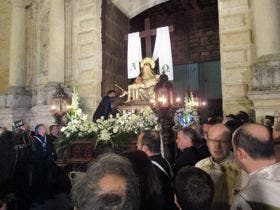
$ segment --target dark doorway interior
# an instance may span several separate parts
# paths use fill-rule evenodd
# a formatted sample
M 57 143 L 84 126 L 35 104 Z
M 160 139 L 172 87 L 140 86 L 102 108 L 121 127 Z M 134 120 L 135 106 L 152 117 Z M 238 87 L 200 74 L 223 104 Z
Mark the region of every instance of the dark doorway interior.
M 183 98 L 186 93 L 191 91 L 198 96 L 206 99 L 208 103 L 204 113 L 205 117 L 216 115 L 222 115 L 221 72 L 220 67 L 220 63 L 218 11 L 217 0 L 172 0 L 156 6 L 147 10 L 130 20 L 130 32 L 144 31 L 144 24 L 147 17 L 150 21 L 150 28 L 153 29 L 164 26 L 174 26 L 174 31 L 170 34 L 171 40 L 172 53 L 174 68 L 174 79 L 173 83 L 176 91 Z M 145 52 L 145 47 L 144 40 L 142 40 L 142 53 Z M 152 46 L 154 43 L 154 37 L 152 37 Z M 143 53 L 143 57 L 147 56 Z
M 200 114 L 205 118 L 209 116 L 218 116 L 222 115 L 221 111 L 222 107 L 222 103 L 221 82 L 220 61 L 207 61 L 205 62 L 188 64 L 178 65 L 174 65 L 174 80 L 173 84 L 177 97 L 184 98 L 188 94 L 189 96 L 191 92 L 195 96 L 206 102 L 206 104 Z

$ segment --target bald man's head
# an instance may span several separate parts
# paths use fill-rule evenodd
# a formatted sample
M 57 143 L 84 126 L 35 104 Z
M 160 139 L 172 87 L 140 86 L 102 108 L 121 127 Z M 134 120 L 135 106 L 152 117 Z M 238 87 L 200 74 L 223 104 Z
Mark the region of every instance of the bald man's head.
M 274 148 L 272 137 L 270 131 L 265 126 L 258 124 L 250 123 L 242 126 L 234 133 L 232 141 L 233 141 L 233 146 L 236 148 L 241 148 L 245 150 L 252 159 L 268 159 L 272 157 L 274 157 Z

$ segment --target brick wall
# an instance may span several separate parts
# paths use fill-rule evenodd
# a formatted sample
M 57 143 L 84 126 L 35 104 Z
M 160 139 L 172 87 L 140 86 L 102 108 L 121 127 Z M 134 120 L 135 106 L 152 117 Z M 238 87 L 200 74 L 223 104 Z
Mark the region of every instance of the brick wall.
M 219 39 L 218 16 L 217 2 L 213 1 L 201 9 L 195 9 L 190 7 L 186 7 L 179 1 L 172 1 L 159 5 L 148 10 L 137 16 L 131 20 L 131 32 L 140 31 L 144 30 L 144 20 L 146 17 L 150 17 L 151 28 L 155 28 L 170 25 L 174 25 L 174 31 L 171 35 L 171 44 L 174 64 L 182 64 L 200 62 L 205 61 L 218 60 L 220 59 L 219 48 Z
M 127 83 L 126 62 L 127 44 L 124 38 L 128 34 L 129 30 L 129 20 L 117 7 L 112 4 L 110 0 L 105 0 L 102 4 L 102 52 L 102 67 L 103 71 L 102 82 L 102 95 L 105 95 L 108 90 L 111 89 L 119 90 L 114 87 L 115 82 L 116 83 L 125 88 L 127 87 Z

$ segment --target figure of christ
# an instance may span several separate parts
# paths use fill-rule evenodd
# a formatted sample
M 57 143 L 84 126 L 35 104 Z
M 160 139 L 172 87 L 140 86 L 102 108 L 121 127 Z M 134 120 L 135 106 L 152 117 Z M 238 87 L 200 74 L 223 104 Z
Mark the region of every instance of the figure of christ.
M 153 70 L 155 66 L 154 62 L 151 58 L 147 57 L 142 60 L 141 65 L 141 74 L 135 80 L 133 84 L 129 85 L 128 86 L 128 97 L 126 102 L 137 101 L 148 101 L 153 98 L 154 98 L 154 88 L 158 81 L 159 77 L 159 75 L 155 74 Z

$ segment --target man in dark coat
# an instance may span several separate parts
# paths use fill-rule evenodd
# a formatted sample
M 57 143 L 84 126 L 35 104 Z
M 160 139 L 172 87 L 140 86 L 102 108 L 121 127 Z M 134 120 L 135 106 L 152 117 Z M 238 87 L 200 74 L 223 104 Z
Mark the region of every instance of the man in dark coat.
M 29 127 L 27 124 L 20 120 L 13 123 L 13 136 L 12 140 L 15 145 L 14 147 L 15 151 L 15 158 L 16 162 L 15 166 L 14 181 L 17 190 L 16 191 L 17 204 L 21 207 L 22 210 L 29 209 L 31 202 L 31 191 L 30 193 L 31 188 L 33 173 L 32 169 L 33 165 L 33 154 L 32 150 L 34 147 Z
M 54 149 L 52 141 L 48 135 L 46 133 L 46 128 L 43 124 L 39 124 L 35 127 L 34 144 L 35 148 L 33 152 L 34 152 L 33 157 L 34 155 L 34 184 L 33 184 L 35 196 L 37 196 L 38 202 L 42 201 L 47 198 L 50 194 L 50 184 L 49 176 L 51 172 L 51 166 L 53 162 L 55 156 L 54 155 Z
M 108 94 L 104 97 L 103 97 L 96 110 L 93 116 L 93 117 L 92 121 L 94 122 L 98 119 L 100 119 L 103 115 L 104 119 L 108 119 L 108 118 L 110 114 L 114 115 L 116 112 L 116 110 L 112 108 L 112 104 L 114 100 L 118 97 L 116 91 L 112 90 L 110 90 L 106 93 Z M 126 95 L 127 93 L 125 90 L 122 95 L 118 96 L 121 97 L 122 97 Z
M 146 130 L 141 133 L 138 138 L 137 145 L 137 150 L 141 150 L 147 154 L 151 160 L 152 164 L 153 165 L 160 182 L 162 190 L 162 193 L 164 201 L 164 206 L 163 210 L 176 210 L 177 208 L 174 202 L 173 194 L 173 190 L 171 186 L 171 184 L 173 176 L 173 172 L 171 167 L 168 161 L 163 157 L 162 156 L 160 152 L 160 139 L 159 135 L 156 131 Z
M 0 170 L 0 210 L 2 205 L 4 210 L 4 207 L 8 201 L 8 199 L 7 199 L 11 193 L 14 193 L 15 189 L 15 187 L 12 179 L 14 174 L 15 162 L 15 155 L 14 144 L 12 141 L 12 132 L 5 130 L 0 127 Z
M 108 119 L 109 115 L 111 114 L 113 110 L 112 107 L 112 103 L 116 96 L 116 92 L 114 90 L 110 90 L 106 93 L 108 94 L 104 97 L 103 97 L 96 110 L 93 116 L 93 122 L 95 122 L 95 121 L 103 116 L 105 118 L 103 119 Z
M 182 153 L 176 160 L 173 169 L 175 174 L 177 174 L 182 167 L 187 166 L 193 166 L 200 160 L 200 156 L 198 151 L 196 147 L 196 145 L 199 140 L 197 134 L 195 130 L 189 127 L 185 127 L 185 128 L 180 129 L 177 135 L 177 141 L 176 139 L 177 146 L 182 152 Z
M 190 127 L 196 131 L 197 135 L 197 136 L 199 140 L 196 146 L 197 149 L 199 154 L 199 158 L 200 160 L 210 156 L 211 155 L 209 151 L 208 146 L 207 147 L 205 136 L 204 138 L 203 133 L 202 126 L 200 124 L 196 123 L 195 123 L 190 126 Z

